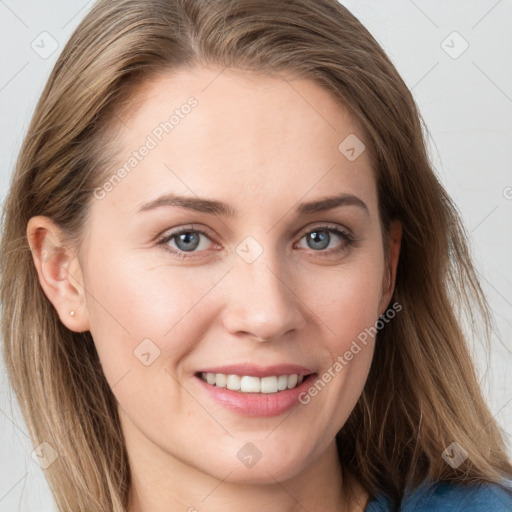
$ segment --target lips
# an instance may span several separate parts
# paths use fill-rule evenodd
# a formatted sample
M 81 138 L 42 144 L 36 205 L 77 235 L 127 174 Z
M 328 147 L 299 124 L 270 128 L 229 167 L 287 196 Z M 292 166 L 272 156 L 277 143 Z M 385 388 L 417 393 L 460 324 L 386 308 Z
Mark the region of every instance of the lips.
M 314 371 L 305 367 L 293 364 L 279 364 L 267 366 L 259 366 L 249 363 L 243 363 L 237 364 L 223 366 L 209 367 L 198 370 L 197 374 L 206 373 L 210 373 L 230 375 L 264 377 L 283 375 L 291 375 L 295 374 L 305 376 L 315 372 Z
M 301 403 L 298 398 L 310 384 L 316 373 L 305 367 L 292 364 L 282 364 L 263 367 L 249 364 L 232 365 L 203 368 L 195 374 L 196 382 L 208 398 L 238 414 L 255 417 L 267 417 L 282 414 Z M 235 377 L 233 381 L 239 381 L 242 389 L 228 389 L 226 379 L 231 377 Z M 279 385 L 277 390 L 274 381 L 277 377 L 278 384 L 285 376 L 288 380 L 286 388 Z M 248 383 L 249 387 L 244 391 L 243 379 L 253 381 Z M 256 380 L 267 389 L 258 389 L 252 388 L 253 384 L 258 388 Z

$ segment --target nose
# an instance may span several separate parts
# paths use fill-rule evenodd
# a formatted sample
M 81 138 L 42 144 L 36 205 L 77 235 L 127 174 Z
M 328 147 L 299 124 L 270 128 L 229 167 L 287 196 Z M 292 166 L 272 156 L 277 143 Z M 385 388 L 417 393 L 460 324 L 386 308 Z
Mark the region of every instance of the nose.
M 226 330 L 235 336 L 248 338 L 258 341 L 276 341 L 296 330 L 300 329 L 306 321 L 303 313 L 304 305 L 294 290 L 293 278 L 284 269 L 284 264 L 279 264 L 276 259 L 265 257 L 265 251 L 255 262 L 248 263 L 241 259 L 237 260 L 234 267 L 230 273 L 230 277 L 227 303 L 223 311 L 223 323 Z

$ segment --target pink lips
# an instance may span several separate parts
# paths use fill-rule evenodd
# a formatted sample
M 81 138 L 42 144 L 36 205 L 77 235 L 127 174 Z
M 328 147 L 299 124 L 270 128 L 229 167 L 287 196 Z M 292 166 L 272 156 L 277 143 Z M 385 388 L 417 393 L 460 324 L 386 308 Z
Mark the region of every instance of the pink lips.
M 252 364 L 240 364 L 218 367 L 211 367 L 202 369 L 197 373 L 195 378 L 203 392 L 213 401 L 226 407 L 236 413 L 251 417 L 268 417 L 280 415 L 301 404 L 299 400 L 299 395 L 307 390 L 315 375 L 312 371 L 302 366 L 287 364 L 274 365 L 265 367 L 259 367 Z M 202 380 L 200 376 L 201 372 L 208 373 L 216 373 L 254 376 L 259 377 L 274 376 L 296 374 L 305 376 L 303 382 L 294 388 L 274 393 L 244 393 L 214 386 Z
M 267 366 L 263 367 L 248 363 L 241 363 L 243 364 L 230 365 L 206 368 L 199 370 L 198 373 L 215 373 L 241 375 L 247 375 L 259 377 L 297 374 L 306 376 L 314 371 L 301 366 L 290 364 L 282 364 Z

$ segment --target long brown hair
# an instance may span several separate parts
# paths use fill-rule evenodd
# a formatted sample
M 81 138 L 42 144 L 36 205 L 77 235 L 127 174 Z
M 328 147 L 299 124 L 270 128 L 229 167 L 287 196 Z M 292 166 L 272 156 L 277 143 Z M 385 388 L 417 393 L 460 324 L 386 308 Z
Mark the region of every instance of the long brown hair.
M 298 77 L 312 79 L 326 88 L 347 108 L 362 127 L 377 181 L 381 222 L 386 230 L 392 219 L 400 219 L 404 229 L 393 300 L 403 305 L 402 311 L 379 332 L 370 373 L 362 395 L 338 437 L 339 459 L 372 496 L 385 492 L 398 504 L 409 481 L 416 485 L 425 479 L 465 482 L 498 482 L 512 473 L 512 467 L 506 455 L 503 434 L 483 399 L 462 327 L 464 314 L 489 337 L 491 318 L 469 255 L 467 238 L 456 208 L 434 174 L 426 151 L 421 119 L 411 93 L 379 45 L 358 20 L 335 0 L 242 0 L 100 0 L 84 18 L 61 53 L 38 103 L 20 153 L 5 206 L 1 260 L 1 291 L 4 355 L 11 382 L 35 445 L 45 441 L 57 449 L 59 457 L 45 472 L 60 509 L 70 511 L 122 511 L 127 505 L 130 471 L 114 397 L 102 372 L 90 332 L 73 333 L 64 326 L 39 284 L 26 234 L 28 220 L 35 215 L 49 216 L 67 235 L 67 242 L 79 247 L 93 193 L 113 162 L 107 127 L 122 121 L 122 113 L 136 87 L 158 74 L 193 65 L 215 65 L 271 74 L 289 70 Z M 440 453 L 455 440 L 470 456 L 457 468 L 449 467 Z

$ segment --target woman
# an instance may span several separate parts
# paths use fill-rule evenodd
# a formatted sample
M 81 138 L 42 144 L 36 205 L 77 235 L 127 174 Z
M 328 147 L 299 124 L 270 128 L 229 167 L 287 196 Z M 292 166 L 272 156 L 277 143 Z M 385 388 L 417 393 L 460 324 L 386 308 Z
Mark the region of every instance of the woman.
M 478 306 L 484 328 L 489 326 L 489 314 L 469 256 L 465 234 L 455 207 L 430 168 L 418 113 L 411 94 L 375 40 L 347 10 L 333 0 L 280 2 L 269 1 L 99 1 L 79 26 L 59 58 L 38 105 L 18 160 L 6 207 L 2 251 L 3 350 L 10 378 L 58 505 L 63 511 L 232 510 L 341 510 L 345 511 L 430 510 L 511 510 L 510 466 L 502 435 L 481 394 L 456 311 Z

